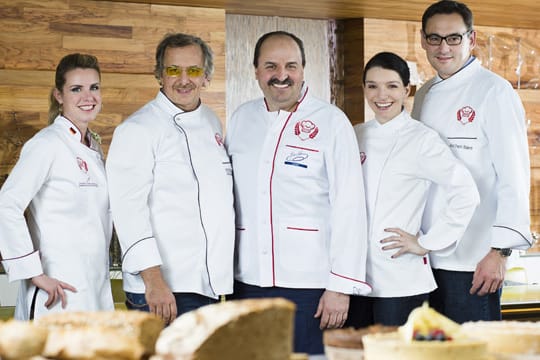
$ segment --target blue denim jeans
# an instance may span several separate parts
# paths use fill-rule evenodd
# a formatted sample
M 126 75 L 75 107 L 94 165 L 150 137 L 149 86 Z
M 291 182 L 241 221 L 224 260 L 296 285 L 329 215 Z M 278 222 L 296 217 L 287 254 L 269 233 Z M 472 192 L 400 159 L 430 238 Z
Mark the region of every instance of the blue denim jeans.
M 501 320 L 501 308 L 500 304 L 501 290 L 484 296 L 470 295 L 469 292 L 472 285 L 473 272 L 448 271 L 446 270 L 434 269 L 433 272 L 439 288 L 430 294 L 430 305 L 435 309 L 458 323 L 462 323 L 468 321 L 478 321 Z
M 360 328 L 375 324 L 379 324 L 389 326 L 399 326 L 404 324 L 407 320 L 409 313 L 415 308 L 421 306 L 423 302 L 428 300 L 429 293 L 411 296 L 383 298 L 379 297 L 351 296 L 348 318 L 345 326 L 351 326 L 356 328 Z
M 297 307 L 296 309 L 294 325 L 294 352 L 299 352 L 311 354 L 324 354 L 324 349 L 322 339 L 322 331 L 319 327 L 320 322 L 320 318 L 314 318 L 318 305 L 320 299 L 325 289 L 298 289 L 274 287 L 263 287 L 255 286 L 235 281 L 233 296 L 227 296 L 227 299 L 268 298 L 283 297 L 295 303 Z
M 177 311 L 177 317 L 184 313 L 194 310 L 200 307 L 218 302 L 218 300 L 194 293 L 173 293 L 176 299 Z M 130 310 L 150 311 L 145 298 L 145 294 L 126 292 L 126 307 Z

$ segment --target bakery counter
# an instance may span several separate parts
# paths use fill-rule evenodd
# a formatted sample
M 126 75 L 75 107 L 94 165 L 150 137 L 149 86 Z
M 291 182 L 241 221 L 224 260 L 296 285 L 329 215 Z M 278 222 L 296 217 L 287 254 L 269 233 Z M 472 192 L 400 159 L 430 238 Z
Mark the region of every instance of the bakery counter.
M 540 285 L 514 285 L 503 287 L 501 300 L 502 316 L 504 320 L 517 320 L 540 321 Z

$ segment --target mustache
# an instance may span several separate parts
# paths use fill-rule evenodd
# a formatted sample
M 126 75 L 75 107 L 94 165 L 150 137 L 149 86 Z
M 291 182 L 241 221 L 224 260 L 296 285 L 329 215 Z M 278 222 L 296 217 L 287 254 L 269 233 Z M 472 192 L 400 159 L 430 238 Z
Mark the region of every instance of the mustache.
M 268 81 L 267 84 L 269 86 L 276 84 L 277 85 L 286 85 L 291 86 L 295 83 L 288 77 L 287 78 L 281 81 L 276 78 L 273 78 Z

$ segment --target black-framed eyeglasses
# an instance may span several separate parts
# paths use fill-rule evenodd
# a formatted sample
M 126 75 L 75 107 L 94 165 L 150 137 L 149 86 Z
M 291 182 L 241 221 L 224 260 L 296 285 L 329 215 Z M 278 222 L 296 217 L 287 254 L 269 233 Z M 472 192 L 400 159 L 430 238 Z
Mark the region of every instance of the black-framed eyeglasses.
M 441 45 L 442 41 L 446 41 L 447 45 L 452 46 L 456 46 L 461 44 L 464 36 L 465 36 L 472 32 L 472 30 L 469 30 L 464 33 L 460 34 L 458 33 L 445 36 L 444 37 L 437 34 L 425 34 L 424 32 L 424 37 L 428 45 L 437 46 Z

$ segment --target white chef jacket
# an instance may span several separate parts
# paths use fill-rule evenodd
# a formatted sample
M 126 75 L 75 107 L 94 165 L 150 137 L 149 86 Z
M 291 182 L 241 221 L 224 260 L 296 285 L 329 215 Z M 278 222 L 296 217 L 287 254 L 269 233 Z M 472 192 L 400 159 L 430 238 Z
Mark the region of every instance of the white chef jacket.
M 302 96 L 294 112 L 282 111 L 270 112 L 263 98 L 243 104 L 236 110 L 229 122 L 226 141 L 233 165 L 235 184 L 235 203 L 237 212 L 236 279 L 245 283 L 262 287 L 321 288 L 348 294 L 365 294 L 371 290 L 365 279 L 366 253 L 366 219 L 362 172 L 353 129 L 345 114 L 336 107 L 311 96 L 305 87 Z
M 376 119 L 355 126 L 363 168 L 364 180 L 366 191 L 368 222 L 368 235 L 367 279 L 374 289 L 369 296 L 382 297 L 397 297 L 417 295 L 430 292 L 437 287 L 427 257 L 408 253 L 392 260 L 391 256 L 398 250 L 381 250 L 386 244 L 381 244 L 380 240 L 397 234 L 383 231 L 388 228 L 399 228 L 414 235 L 420 231 L 423 212 L 431 184 L 435 183 L 445 189 L 447 205 L 442 211 L 428 232 L 419 236 L 419 244 L 426 249 L 437 252 L 440 256 L 446 256 L 452 252 L 465 230 L 479 201 L 479 196 L 473 178 L 467 169 L 453 154 L 437 133 L 412 118 L 404 111 L 389 122 L 381 125 Z
M 33 296 L 36 290 L 29 279 L 43 273 L 75 287 L 77 292 L 67 291 L 67 307 L 63 310 L 59 301 L 49 311 L 44 305 L 48 297 L 46 291 L 38 290 L 35 305 L 34 318 L 38 318 L 49 312 L 107 310 L 114 309 L 109 278 L 109 246 L 112 233 L 112 222 L 110 214 L 103 155 L 97 142 L 90 137 L 90 148 L 81 143 L 81 134 L 77 127 L 66 118 L 58 116 L 53 124 L 41 130 L 24 145 L 18 161 L 0 192 L 0 251 L 4 260 L 3 264 L 10 281 L 22 280 L 16 307 L 15 318 L 28 321 Z
M 474 271 L 478 262 L 488 253 L 490 247 L 524 249 L 532 245 L 529 210 L 530 170 L 525 112 L 520 99 L 508 81 L 483 68 L 477 59 L 473 59 L 470 63 L 448 79 L 444 80 L 437 76 L 425 84 L 416 94 L 413 112 L 413 116 L 438 132 L 446 141 L 455 155 L 464 162 L 475 179 L 480 195 L 481 201 L 457 249 L 451 256 L 443 257 L 432 254 L 431 259 L 433 268 L 460 271 Z M 425 227 L 429 228 L 438 215 L 443 202 L 440 188 L 434 188 L 430 209 L 426 214 Z
M 139 271 L 155 266 L 160 266 L 165 280 L 173 292 L 193 292 L 214 298 L 232 292 L 234 244 L 234 214 L 232 188 L 232 169 L 222 138 L 221 123 L 212 110 L 203 104 L 191 112 L 184 112 L 172 103 L 163 93 L 159 92 L 157 97 L 127 119 L 115 129 L 106 164 L 113 218 L 123 254 L 123 287 L 126 292 L 145 293 L 145 287 Z

